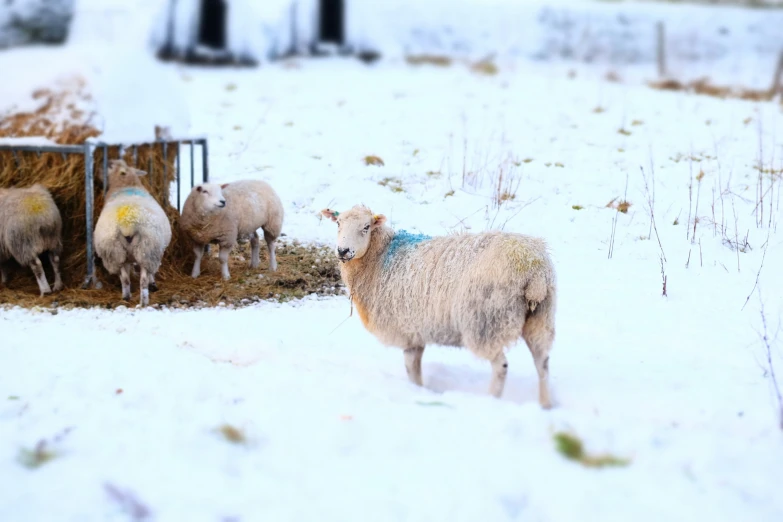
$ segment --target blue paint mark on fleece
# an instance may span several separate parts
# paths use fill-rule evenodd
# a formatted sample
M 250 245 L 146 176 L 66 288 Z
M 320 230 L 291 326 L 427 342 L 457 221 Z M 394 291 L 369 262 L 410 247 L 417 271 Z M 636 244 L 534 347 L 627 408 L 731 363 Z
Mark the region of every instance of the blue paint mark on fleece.
M 392 260 L 400 249 L 407 249 L 427 240 L 431 239 L 431 236 L 420 234 L 414 234 L 410 233 L 405 230 L 400 230 L 394 235 L 387 248 L 383 266 L 386 268 L 390 265 Z
M 149 193 L 142 189 L 137 187 L 128 187 L 121 189 L 114 193 L 111 197 L 112 198 L 122 195 L 125 196 L 133 196 L 150 197 Z

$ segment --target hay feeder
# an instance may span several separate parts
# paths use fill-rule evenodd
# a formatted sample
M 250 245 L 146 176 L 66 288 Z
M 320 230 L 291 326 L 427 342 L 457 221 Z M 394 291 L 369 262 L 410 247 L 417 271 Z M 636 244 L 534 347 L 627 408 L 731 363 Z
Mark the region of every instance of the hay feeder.
M 209 182 L 207 139 L 203 138 L 177 140 L 161 139 L 152 142 L 123 145 L 90 140 L 78 145 L 60 145 L 41 141 L 36 138 L 19 138 L 12 144 L 0 143 L 0 187 L 26 187 L 39 182 L 49 189 L 59 208 L 63 218 L 63 275 L 83 272 L 82 289 L 102 287 L 97 279 L 93 240 L 96 207 L 101 209 L 106 191 L 108 163 L 110 159 L 123 158 L 128 164 L 149 172 L 143 183 L 165 210 L 172 224 L 173 233 L 171 257 L 179 260 L 184 253 L 177 245 L 177 223 L 182 204 L 182 147 L 187 146 L 189 154 L 189 189 L 196 185 L 196 147 L 200 148 L 201 182 Z M 170 187 L 176 182 L 176 208 L 170 198 Z

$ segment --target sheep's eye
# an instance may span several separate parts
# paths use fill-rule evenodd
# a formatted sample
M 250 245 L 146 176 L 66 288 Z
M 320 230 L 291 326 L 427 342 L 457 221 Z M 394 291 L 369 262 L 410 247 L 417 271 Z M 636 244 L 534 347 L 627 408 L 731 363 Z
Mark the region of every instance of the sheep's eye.
M 204 195 L 207 195 L 208 193 L 208 191 L 204 190 L 202 191 Z
M 365 232 L 369 231 L 370 227 L 370 225 L 369 224 L 364 227 L 363 232 Z

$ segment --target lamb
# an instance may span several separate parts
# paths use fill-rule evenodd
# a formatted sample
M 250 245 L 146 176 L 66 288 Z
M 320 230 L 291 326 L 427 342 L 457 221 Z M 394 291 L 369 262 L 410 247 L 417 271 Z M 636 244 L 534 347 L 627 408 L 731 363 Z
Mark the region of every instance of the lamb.
M 213 243 L 219 244 L 219 255 L 222 277 L 226 280 L 230 279 L 228 264 L 229 252 L 240 242 L 245 242 L 249 239 L 251 246 L 250 268 L 259 267 L 259 238 L 257 230 L 262 227 L 269 255 L 269 269 L 273 272 L 277 270 L 275 251 L 276 242 L 281 233 L 284 215 L 282 202 L 271 186 L 263 180 L 244 180 L 220 185 L 207 183 L 194 187 L 185 202 L 180 220 L 181 231 L 193 242 L 193 250 L 196 257 L 192 271 L 192 277 L 197 278 L 200 274 L 201 261 L 206 245 Z
M 402 347 L 408 378 L 416 385 L 422 386 L 421 361 L 426 344 L 435 344 L 467 348 L 477 356 L 491 362 L 493 372 L 489 393 L 498 398 L 503 394 L 508 366 L 504 350 L 522 337 L 531 351 L 539 379 L 539 404 L 546 409 L 551 408 L 549 385 L 549 355 L 555 335 L 556 284 L 554 269 L 544 241 L 538 238 L 500 231 L 432 237 L 394 230 L 385 224 L 386 218 L 358 204 L 344 213 L 325 208 L 321 214 L 336 222 L 338 227 L 337 251 L 341 274 L 364 327 L 385 345 Z
M 62 250 L 62 219 L 58 208 L 49 191 L 39 183 L 26 188 L 16 188 L 0 189 L 0 280 L 4 285 L 7 281 L 7 273 L 2 265 L 12 258 L 21 265 L 30 267 L 36 277 L 41 297 L 52 292 L 45 275 L 39 256 L 47 252 L 54 274 L 54 291 L 60 291 L 63 287 L 59 266 L 60 257 Z
M 108 174 L 108 185 L 104 206 L 95 226 L 94 237 L 95 252 L 101 258 L 103 265 L 111 275 L 120 273 L 123 300 L 129 301 L 131 294 L 130 276 L 135 262 L 140 267 L 140 302 L 143 307 L 149 305 L 149 290 L 151 285 L 155 289 L 155 275 L 160 267 L 163 255 L 171 240 L 172 234 L 170 222 L 162 208 L 144 187 L 140 179 L 148 173 L 131 167 L 124 160 L 111 160 Z

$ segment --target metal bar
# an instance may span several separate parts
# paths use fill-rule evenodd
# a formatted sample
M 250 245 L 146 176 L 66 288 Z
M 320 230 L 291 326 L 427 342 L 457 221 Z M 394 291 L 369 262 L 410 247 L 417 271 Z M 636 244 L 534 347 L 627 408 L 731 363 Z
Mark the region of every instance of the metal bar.
M 85 184 L 86 206 L 85 224 L 86 232 L 87 275 L 81 288 L 86 289 L 90 284 L 95 282 L 95 267 L 93 249 L 93 200 L 94 196 L 93 177 L 93 165 L 92 148 L 89 143 L 85 143 L 83 150 L 85 162 Z
M 19 162 L 16 150 L 12 150 L 12 154 L 17 170 L 19 167 Z
M 209 183 L 208 155 L 208 151 L 207 140 L 201 140 L 202 146 L 202 161 L 203 165 L 202 175 L 203 183 Z
M 136 145 L 134 145 L 132 146 L 133 152 L 133 167 L 136 168 L 138 164 L 138 150 Z
M 83 149 L 79 146 L 47 146 L 5 145 L 0 145 L 0 151 L 36 152 L 49 153 L 82 153 Z
M 176 175 L 177 197 L 177 207 L 178 211 L 181 211 L 180 204 L 180 191 L 181 175 L 180 164 L 181 150 L 181 146 L 180 142 L 177 142 L 176 170 Z
M 119 145 L 118 150 L 118 158 L 121 159 L 122 159 L 123 155 L 123 145 Z
M 163 193 L 167 195 L 169 186 L 168 183 L 168 156 L 167 149 L 168 143 L 164 141 L 163 144 L 163 158 L 164 162 L 163 171 Z M 170 200 L 165 203 L 170 204 Z
M 103 144 L 103 172 L 102 176 L 103 178 L 103 193 L 105 197 L 107 191 L 108 165 L 108 146 Z
M 195 185 L 194 168 L 194 150 L 195 146 L 192 141 L 190 144 L 190 186 L 191 190 Z

